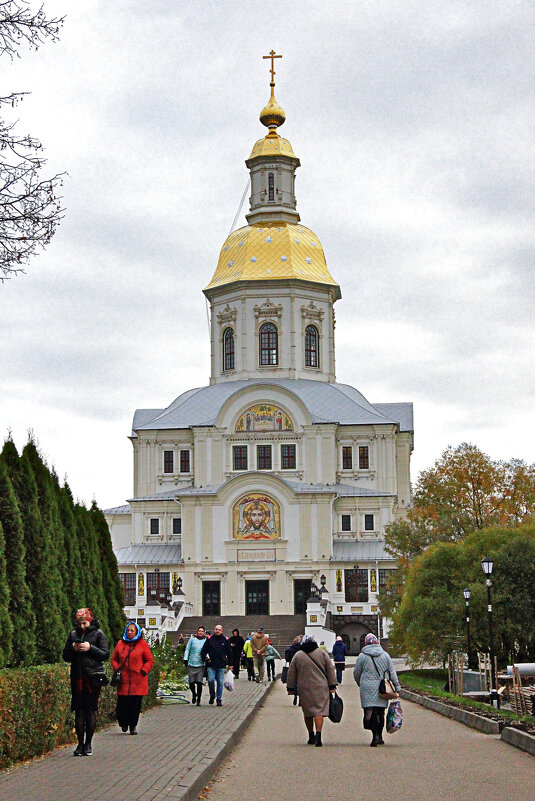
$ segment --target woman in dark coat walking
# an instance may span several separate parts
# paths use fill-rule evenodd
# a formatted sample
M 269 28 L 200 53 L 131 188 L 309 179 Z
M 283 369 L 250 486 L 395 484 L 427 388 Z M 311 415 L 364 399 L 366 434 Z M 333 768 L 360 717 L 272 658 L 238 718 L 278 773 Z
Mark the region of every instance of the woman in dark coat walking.
M 371 747 L 384 745 L 382 734 L 384 723 L 384 713 L 389 701 L 379 696 L 379 684 L 386 670 L 390 673 L 390 678 L 397 692 L 400 693 L 400 685 L 390 655 L 379 646 L 378 638 L 370 632 L 365 639 L 365 645 L 358 657 L 354 670 L 354 678 L 360 689 L 360 699 L 364 714 L 364 728 L 372 731 L 372 738 Z
M 148 694 L 148 675 L 154 664 L 154 659 L 148 644 L 143 638 L 141 629 L 136 622 L 130 621 L 126 627 L 122 638 L 116 645 L 112 656 L 111 663 L 114 670 L 121 670 L 121 676 L 117 691 L 116 718 L 123 732 L 129 731 L 131 735 L 137 735 L 137 726 L 141 708 L 142 698 Z
M 100 630 L 98 621 L 94 618 L 90 609 L 82 608 L 77 611 L 75 617 L 76 627 L 69 635 L 63 651 L 63 659 L 70 663 L 71 699 L 71 711 L 75 711 L 75 727 L 78 743 L 74 752 L 74 756 L 92 756 L 92 740 L 96 727 L 96 714 L 101 687 L 108 683 L 102 663 L 109 658 L 109 651 L 104 633 Z
M 335 664 L 336 674 L 338 684 L 342 684 L 342 674 L 345 669 L 345 658 L 347 651 L 347 649 L 343 641 L 341 636 L 337 636 L 336 640 L 333 646 L 332 652 L 333 660 Z
M 238 679 L 240 668 L 240 663 L 245 640 L 240 634 L 237 628 L 232 631 L 232 635 L 229 639 L 229 643 L 232 655 L 232 668 L 234 676 Z
M 301 649 L 294 654 L 289 667 L 287 682 L 287 691 L 291 696 L 297 691 L 307 730 L 309 734 L 308 744 L 322 747 L 322 735 L 323 719 L 329 715 L 330 692 L 334 692 L 336 688 L 336 678 L 333 666 L 327 652 L 318 648 L 315 638 L 306 634 L 301 641 Z M 317 731 L 314 735 L 314 725 Z

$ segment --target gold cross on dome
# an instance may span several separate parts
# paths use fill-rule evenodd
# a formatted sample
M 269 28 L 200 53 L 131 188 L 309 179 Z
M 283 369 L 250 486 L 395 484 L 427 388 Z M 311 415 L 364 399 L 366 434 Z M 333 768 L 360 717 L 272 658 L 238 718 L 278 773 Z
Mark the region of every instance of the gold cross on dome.
M 274 65 L 274 59 L 277 58 L 282 58 L 282 55 L 276 55 L 274 50 L 272 50 L 269 55 L 267 55 L 263 56 L 263 59 L 271 59 L 271 70 L 270 68 L 271 76 L 271 81 L 274 85 L 274 78 L 275 74 Z

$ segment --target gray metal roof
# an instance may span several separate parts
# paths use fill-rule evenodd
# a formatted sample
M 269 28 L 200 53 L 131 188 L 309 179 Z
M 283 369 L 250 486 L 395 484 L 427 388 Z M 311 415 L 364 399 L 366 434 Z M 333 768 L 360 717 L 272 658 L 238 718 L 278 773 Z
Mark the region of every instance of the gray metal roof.
M 409 402 L 401 403 L 373 403 L 374 407 L 382 414 L 399 422 L 400 426 L 400 431 L 414 431 L 413 414 L 413 404 Z
M 192 426 L 214 425 L 220 410 L 224 403 L 234 394 L 244 389 L 259 386 L 281 387 L 291 392 L 299 398 L 309 411 L 313 423 L 337 423 L 346 425 L 363 424 L 385 424 L 400 423 L 399 417 L 412 418 L 412 404 L 383 404 L 384 410 L 372 405 L 366 399 L 357 389 L 345 384 L 335 384 L 303 379 L 264 379 L 257 381 L 253 380 L 225 382 L 189 390 L 178 397 L 165 410 L 149 410 L 141 409 L 134 412 L 133 431 L 171 429 L 183 429 Z M 391 416 L 390 412 L 396 411 L 396 416 Z M 411 407 L 403 411 L 404 407 Z
M 114 551 L 119 566 L 136 565 L 155 565 L 166 564 L 170 565 L 175 564 L 182 563 L 182 549 L 181 544 L 174 543 L 172 544 L 149 544 L 135 545 L 122 548 L 116 549 Z
M 333 555 L 330 561 L 346 561 L 356 563 L 367 561 L 395 561 L 395 557 L 385 551 L 385 541 L 369 540 L 371 541 L 333 541 Z
M 352 497 L 396 497 L 395 495 L 381 490 L 343 484 L 309 484 L 301 482 L 291 481 L 277 474 L 270 474 L 282 481 L 296 494 L 310 493 L 323 494 L 333 494 L 337 496 Z M 243 475 L 233 476 L 221 484 L 198 487 L 191 486 L 175 488 L 165 492 L 144 496 L 134 497 L 130 502 L 168 500 L 179 499 L 184 496 L 189 497 L 203 495 L 216 495 L 225 484 Z M 257 471 L 250 471 L 248 475 L 257 474 Z M 266 473 L 262 471 L 262 476 L 265 477 Z
M 103 510 L 103 514 L 113 515 L 114 514 L 131 514 L 131 509 L 128 503 L 124 505 L 110 508 Z
M 318 484 L 308 484 L 281 479 L 296 493 L 308 493 L 312 492 L 319 493 L 333 493 L 339 496 L 352 497 L 395 497 L 395 495 L 379 490 L 342 484 L 334 484 L 330 485 Z
M 173 500 L 176 496 L 179 490 L 175 487 L 171 490 L 169 490 L 158 493 L 153 493 L 149 495 L 145 496 L 140 496 L 129 499 L 129 502 L 144 501 L 150 501 Z

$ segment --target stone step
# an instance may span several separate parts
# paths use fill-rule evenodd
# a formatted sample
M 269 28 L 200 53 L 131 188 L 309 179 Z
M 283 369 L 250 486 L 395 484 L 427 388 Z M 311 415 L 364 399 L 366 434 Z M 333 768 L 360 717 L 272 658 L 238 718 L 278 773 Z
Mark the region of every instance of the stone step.
M 217 624 L 222 624 L 225 636 L 230 636 L 233 629 L 238 628 L 241 635 L 245 638 L 254 630 L 262 626 L 269 637 L 274 647 L 282 656 L 284 651 L 291 643 L 296 635 L 304 633 L 306 621 L 306 615 L 272 615 L 244 616 L 195 616 L 184 618 L 180 630 L 185 637 L 195 634 L 200 624 L 212 632 Z M 178 638 L 178 633 L 173 632 L 168 635 L 175 644 Z

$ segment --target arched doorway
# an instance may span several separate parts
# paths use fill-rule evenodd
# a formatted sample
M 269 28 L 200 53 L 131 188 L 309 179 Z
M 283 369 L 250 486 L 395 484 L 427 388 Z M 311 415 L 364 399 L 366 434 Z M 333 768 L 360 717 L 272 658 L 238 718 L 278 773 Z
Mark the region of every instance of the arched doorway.
M 339 633 L 348 650 L 348 655 L 358 655 L 363 647 L 365 636 L 370 632 L 370 628 L 361 623 L 346 623 Z

